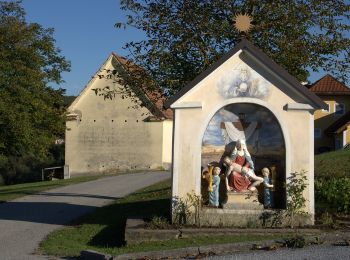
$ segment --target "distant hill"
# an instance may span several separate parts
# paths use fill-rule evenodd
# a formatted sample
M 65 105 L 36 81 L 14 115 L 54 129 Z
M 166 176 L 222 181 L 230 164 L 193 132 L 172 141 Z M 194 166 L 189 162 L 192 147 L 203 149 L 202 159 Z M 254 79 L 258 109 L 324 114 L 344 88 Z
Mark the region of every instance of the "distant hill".
M 69 107 L 74 100 L 75 100 L 77 96 L 64 96 L 64 103 L 65 107 Z

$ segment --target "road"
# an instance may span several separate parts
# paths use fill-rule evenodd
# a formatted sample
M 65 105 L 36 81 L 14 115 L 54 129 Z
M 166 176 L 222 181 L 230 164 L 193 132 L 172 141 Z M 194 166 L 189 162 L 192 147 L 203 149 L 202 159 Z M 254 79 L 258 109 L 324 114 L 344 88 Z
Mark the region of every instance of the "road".
M 144 187 L 148 186 L 171 177 L 169 172 L 157 172 L 152 172 L 122 175 L 102 178 L 97 180 L 63 187 L 20 198 L 6 203 L 0 204 L 0 259 L 17 259 L 15 260 L 48 259 L 44 256 L 35 255 L 35 251 L 40 243 L 48 234 L 54 230 L 62 227 L 77 218 L 97 208 L 110 203 L 115 200 Z
M 318 246 L 311 246 L 300 249 L 281 249 L 274 251 L 254 251 L 225 256 L 220 256 L 205 258 L 212 260 L 282 260 L 328 260 L 350 260 L 350 247 L 348 246 L 321 245 Z

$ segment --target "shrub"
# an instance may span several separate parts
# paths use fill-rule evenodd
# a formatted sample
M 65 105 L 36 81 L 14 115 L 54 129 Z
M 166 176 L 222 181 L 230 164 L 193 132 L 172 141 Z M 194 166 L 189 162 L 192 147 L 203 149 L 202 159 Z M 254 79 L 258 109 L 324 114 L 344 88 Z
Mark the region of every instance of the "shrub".
M 348 213 L 350 212 L 350 177 L 341 177 L 339 178 L 317 178 L 315 181 L 315 197 L 317 203 L 326 203 L 328 206 L 333 208 L 339 212 Z

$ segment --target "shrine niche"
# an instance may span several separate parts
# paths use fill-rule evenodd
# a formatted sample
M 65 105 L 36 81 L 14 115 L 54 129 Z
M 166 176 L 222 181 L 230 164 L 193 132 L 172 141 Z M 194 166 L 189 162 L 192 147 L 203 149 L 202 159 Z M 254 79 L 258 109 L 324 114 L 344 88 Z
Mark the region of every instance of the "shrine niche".
M 172 156 L 172 197 L 178 199 L 184 199 L 193 192 L 202 199 L 201 209 L 198 215 L 203 226 L 247 226 L 251 221 L 258 222 L 261 215 L 265 210 L 272 211 L 285 208 L 287 196 L 285 188 L 286 181 L 292 172 L 307 171 L 307 187 L 303 194 L 306 200 L 305 210 L 309 217 L 303 220 L 303 224 L 312 224 L 314 215 L 314 193 L 313 114 L 316 109 L 324 108 L 326 104 L 246 39 L 236 46 L 166 102 L 164 107 L 171 107 L 174 112 L 173 151 Z
M 285 208 L 285 191 L 284 187 L 285 177 L 285 147 L 283 135 L 279 123 L 274 115 L 266 108 L 260 105 L 245 103 L 236 103 L 227 105 L 217 111 L 210 121 L 205 131 L 202 142 L 201 165 L 204 174 L 209 165 L 215 165 L 220 168 L 221 174 L 221 179 L 220 186 L 223 186 L 220 193 L 219 202 L 221 207 L 229 206 L 227 202 L 227 194 L 256 192 L 259 202 L 269 208 Z M 268 176 L 272 185 L 271 189 L 270 203 L 264 197 L 265 190 L 262 179 L 256 189 L 250 189 L 255 181 L 250 177 L 242 176 L 242 173 L 234 171 L 227 174 L 227 166 L 225 166 L 225 157 L 232 157 L 233 154 L 237 153 L 238 143 L 244 141 L 246 150 L 250 157 L 250 160 L 248 168 L 255 172 L 253 173 L 263 179 L 262 170 L 266 167 L 269 172 Z M 206 199 L 208 182 L 203 177 L 201 186 L 202 197 Z M 244 159 L 239 162 L 239 158 L 235 160 L 240 166 L 244 166 Z M 212 205 L 209 200 L 204 199 L 205 205 Z

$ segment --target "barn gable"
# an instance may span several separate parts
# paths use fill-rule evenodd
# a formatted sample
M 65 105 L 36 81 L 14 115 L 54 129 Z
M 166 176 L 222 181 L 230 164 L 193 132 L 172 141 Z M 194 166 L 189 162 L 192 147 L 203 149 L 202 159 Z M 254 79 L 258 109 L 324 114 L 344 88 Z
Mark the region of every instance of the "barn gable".
M 126 95 L 124 87 L 119 84 L 117 78 L 124 71 L 128 72 L 126 66 L 126 59 L 112 53 L 96 73 L 73 103 L 69 106 L 66 127 L 66 164 L 69 168 L 71 174 L 111 171 L 115 170 L 167 168 L 171 161 L 171 149 L 172 111 L 163 109 L 163 101 L 143 90 L 137 92 L 136 98 L 143 101 L 145 106 L 135 105 L 134 101 Z M 111 100 L 95 93 L 94 89 L 105 89 L 116 90 L 116 94 Z

